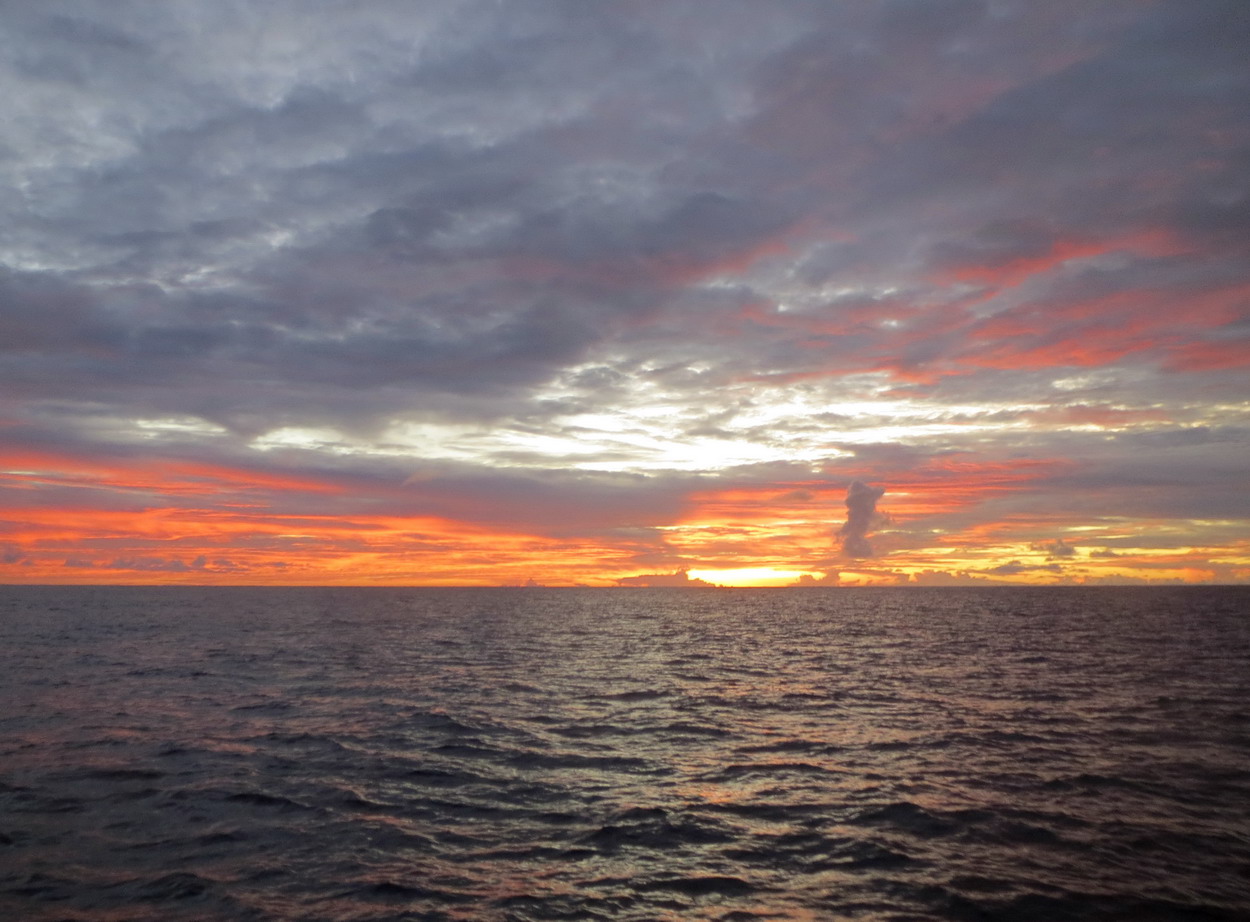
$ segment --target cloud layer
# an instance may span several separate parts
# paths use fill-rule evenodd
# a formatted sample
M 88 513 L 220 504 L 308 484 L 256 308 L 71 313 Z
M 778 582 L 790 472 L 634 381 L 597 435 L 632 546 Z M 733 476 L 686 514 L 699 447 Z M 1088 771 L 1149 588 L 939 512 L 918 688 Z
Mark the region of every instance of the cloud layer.
M 1250 579 L 1245 491 L 1250 283 L 1250 22 L 1240 1 L 1054 2 L 691 3 L 473 2 L 57 3 L 21 4 L 5 16 L 0 241 L 0 581 L 350 581 L 612 583 L 634 575 L 769 567 L 850 581 L 939 580 Z M 889 484 L 890 520 L 867 550 L 861 518 L 840 503 L 849 483 Z M 841 529 L 853 570 L 829 535 Z

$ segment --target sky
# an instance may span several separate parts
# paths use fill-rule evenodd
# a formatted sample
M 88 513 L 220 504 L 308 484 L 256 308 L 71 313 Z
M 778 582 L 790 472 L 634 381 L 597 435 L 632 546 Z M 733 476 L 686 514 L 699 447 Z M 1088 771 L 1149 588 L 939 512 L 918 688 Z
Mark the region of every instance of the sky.
M 613 1 L 45 0 L 0 7 L 0 583 L 526 585 L 880 585 L 1250 582 L 1250 6 L 1243 0 L 864 0 L 621 0 Z

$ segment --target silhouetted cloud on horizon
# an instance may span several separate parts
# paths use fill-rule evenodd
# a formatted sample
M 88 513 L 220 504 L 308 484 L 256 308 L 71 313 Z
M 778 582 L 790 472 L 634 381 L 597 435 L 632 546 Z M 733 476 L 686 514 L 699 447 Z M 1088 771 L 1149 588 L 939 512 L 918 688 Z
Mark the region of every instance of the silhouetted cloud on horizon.
M 846 503 L 848 512 L 847 519 L 840 531 L 843 541 L 843 555 L 850 557 L 861 558 L 873 556 L 873 550 L 866 536 L 873 523 L 876 512 L 876 504 L 885 492 L 883 488 L 870 486 L 860 481 L 853 481 L 848 489 Z
M 682 569 L 670 574 L 644 574 L 621 578 L 616 581 L 618 585 L 626 587 L 709 587 L 715 585 L 704 580 L 690 577 L 687 570 Z

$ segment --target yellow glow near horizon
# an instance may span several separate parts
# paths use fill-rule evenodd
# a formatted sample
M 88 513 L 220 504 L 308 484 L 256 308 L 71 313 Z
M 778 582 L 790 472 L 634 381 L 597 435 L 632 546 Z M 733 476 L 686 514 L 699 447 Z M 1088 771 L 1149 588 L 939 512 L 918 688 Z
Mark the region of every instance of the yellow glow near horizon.
M 719 570 L 691 570 L 687 572 L 691 579 L 700 579 L 717 585 L 729 587 L 750 587 L 785 586 L 795 582 L 805 575 L 819 577 L 819 574 L 795 570 L 781 570 L 768 567 L 755 567 Z

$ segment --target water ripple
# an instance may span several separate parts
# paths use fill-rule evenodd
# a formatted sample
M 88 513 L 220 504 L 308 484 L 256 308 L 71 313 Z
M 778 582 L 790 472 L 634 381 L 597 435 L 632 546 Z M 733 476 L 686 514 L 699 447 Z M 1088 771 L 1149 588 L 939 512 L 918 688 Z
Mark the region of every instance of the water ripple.
M 0 918 L 102 922 L 125 920 L 793 920 L 1243 920 L 1250 917 L 1250 768 L 1250 593 L 1240 589 L 1040 590 L 116 590 L 0 589 Z

